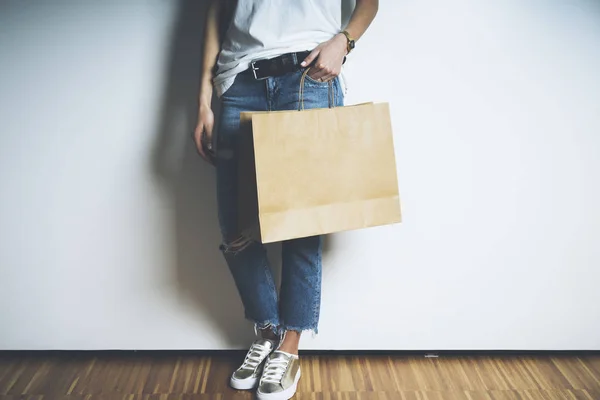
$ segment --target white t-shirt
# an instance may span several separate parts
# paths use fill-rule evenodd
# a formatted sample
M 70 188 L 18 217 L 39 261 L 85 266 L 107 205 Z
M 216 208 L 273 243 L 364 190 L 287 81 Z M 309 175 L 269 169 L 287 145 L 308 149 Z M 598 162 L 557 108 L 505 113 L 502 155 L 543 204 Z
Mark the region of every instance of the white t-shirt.
M 321 43 L 330 39 L 341 31 L 341 22 L 342 0 L 238 0 L 231 24 L 228 29 L 217 62 L 217 72 L 214 82 L 219 97 L 231 86 L 237 74 L 247 69 L 251 61 L 255 60 L 275 57 L 286 53 L 311 50 Z

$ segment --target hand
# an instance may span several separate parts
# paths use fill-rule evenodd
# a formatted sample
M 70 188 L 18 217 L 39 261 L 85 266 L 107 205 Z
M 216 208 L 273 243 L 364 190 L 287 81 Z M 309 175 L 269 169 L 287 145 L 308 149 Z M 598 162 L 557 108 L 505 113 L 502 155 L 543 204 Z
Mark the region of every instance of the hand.
M 212 150 L 212 136 L 214 124 L 214 114 L 210 106 L 201 106 L 199 110 L 198 122 L 194 132 L 194 139 L 198 152 L 203 159 L 210 164 L 214 165 Z
M 309 54 L 301 64 L 302 67 L 310 66 L 310 70 L 308 74 L 311 78 L 319 81 L 326 82 L 336 77 L 340 74 L 344 58 L 347 53 L 347 40 L 345 35 L 340 33 L 328 41 L 320 44 Z

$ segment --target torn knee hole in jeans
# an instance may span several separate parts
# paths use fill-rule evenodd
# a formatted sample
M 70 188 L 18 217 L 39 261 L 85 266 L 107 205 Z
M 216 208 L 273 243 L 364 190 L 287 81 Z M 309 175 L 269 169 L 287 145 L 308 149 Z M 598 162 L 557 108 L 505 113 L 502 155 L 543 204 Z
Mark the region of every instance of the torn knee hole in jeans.
M 228 254 L 237 254 L 245 249 L 253 243 L 253 239 L 246 235 L 241 235 L 235 239 L 231 241 L 226 242 L 221 245 L 220 248 L 224 253 Z

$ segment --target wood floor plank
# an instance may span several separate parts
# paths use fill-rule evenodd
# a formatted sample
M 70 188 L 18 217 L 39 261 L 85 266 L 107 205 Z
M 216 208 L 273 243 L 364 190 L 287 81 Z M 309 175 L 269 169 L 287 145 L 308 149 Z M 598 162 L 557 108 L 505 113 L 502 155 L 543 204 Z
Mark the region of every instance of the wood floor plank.
M 498 391 L 412 391 L 390 392 L 342 392 L 298 393 L 293 400 L 563 400 L 567 399 L 582 400 L 595 400 L 582 390 L 502 390 Z M 1 400 L 242 400 L 255 397 L 241 393 L 211 393 L 209 394 L 160 394 L 126 395 L 107 394 L 51 396 L 45 395 L 15 395 L 3 396 Z
M 343 357 L 327 358 L 325 368 L 327 372 L 328 384 L 332 391 L 349 392 L 353 392 L 358 390 L 355 386 L 355 384 L 349 363 L 350 357 Z M 358 368 L 360 368 L 360 364 L 358 364 Z M 357 365 L 354 363 L 353 367 Z
M 474 361 L 476 370 L 477 370 L 486 390 L 506 391 L 515 388 L 509 376 L 502 373 L 502 369 L 499 364 L 500 358 L 476 358 Z
M 194 384 L 197 380 L 197 375 L 202 372 L 199 363 L 199 358 L 193 357 L 179 359 L 179 368 L 177 372 L 174 376 L 172 382 L 169 392 L 174 393 L 193 394 Z
M 526 366 L 521 357 L 517 357 L 513 358 L 503 358 L 498 361 L 499 369 L 506 379 L 508 379 L 512 384 L 511 390 L 521 389 L 532 390 L 543 388 L 539 384 L 538 380 Z
M 5 389 L 5 393 L 9 395 L 21 395 L 26 394 L 25 391 L 35 380 L 40 369 L 46 361 L 45 360 L 31 358 L 24 362 L 16 373 L 8 383 Z
M 243 355 L 240 359 L 236 358 L 218 356 L 212 358 L 211 362 L 208 362 L 205 368 L 200 389 L 200 393 L 228 393 L 232 390 L 229 387 L 229 379 L 233 371 L 240 366 L 243 361 Z
M 600 357 L 593 357 L 589 356 L 587 357 L 579 357 L 580 361 L 584 363 L 593 373 L 596 377 L 600 377 Z
M 176 359 L 170 358 L 161 358 L 161 359 L 152 363 L 145 382 L 142 392 L 145 394 L 169 394 L 169 389 L 176 365 Z
M 9 375 L 13 373 L 13 372 L 16 367 L 22 360 L 17 358 L 7 357 L 3 357 L 5 358 L 0 357 L 0 391 L 2 387 L 2 382 L 6 379 L 8 379 Z
M 87 390 L 90 380 L 93 375 L 94 369 L 98 367 L 98 359 L 95 357 L 90 357 L 84 361 L 86 361 L 82 366 L 80 371 L 76 375 L 73 381 L 69 387 L 67 391 L 67 395 L 80 395 L 87 394 Z
M 472 363 L 472 359 L 467 359 L 456 357 L 449 357 L 442 359 L 437 358 L 431 360 L 433 368 L 432 374 L 437 375 L 438 384 L 433 386 L 435 390 L 441 390 L 455 392 L 463 392 L 467 390 L 474 390 L 482 387 L 481 380 L 475 375 L 473 375 L 471 380 L 465 371 L 464 365 Z
M 590 389 L 595 392 L 600 390 L 600 380 L 598 376 L 594 376 L 593 372 L 582 363 L 581 363 L 579 359 L 575 357 L 562 357 L 560 358 L 552 358 L 552 361 L 565 378 L 572 386 L 575 389 Z
M 521 360 L 524 367 L 535 379 L 539 388 L 550 389 L 571 388 L 572 386 L 552 361 L 550 358 L 521 357 Z
M 367 386 L 370 391 L 383 392 L 394 392 L 400 390 L 397 384 L 397 379 L 395 379 L 394 370 L 390 364 L 388 356 L 372 356 L 363 358 L 365 363 L 364 369 L 367 379 L 365 380 L 371 384 Z
M 1 363 L 2 368 L 0 371 L 0 395 L 6 396 L 9 391 L 16 382 L 20 375 L 24 372 L 26 365 L 27 360 L 23 359 L 18 359 L 8 358 L 3 360 L 2 365 Z
M 390 366 L 391 373 L 395 385 L 399 391 L 413 391 L 419 389 L 416 373 L 411 363 L 412 358 L 396 356 L 390 356 L 387 361 Z
M 460 368 L 456 369 L 457 373 L 464 377 L 464 385 L 461 385 L 460 389 L 467 391 L 486 391 L 486 385 L 479 369 L 477 362 L 477 358 L 473 357 L 459 357 Z
M 439 362 L 437 359 L 429 358 L 413 358 L 409 361 L 415 376 L 415 380 L 418 389 L 428 391 L 449 390 L 448 384 L 443 376 L 439 372 Z
M 301 356 L 302 376 L 295 399 L 302 400 L 509 400 L 517 399 L 538 400 L 573 399 L 600 400 L 600 357 L 445 357 L 435 358 L 391 356 L 317 356 Z M 155 356 L 150 353 L 121 357 L 117 355 L 76 356 L 71 358 L 68 354 L 57 356 L 31 356 L 0 358 L 0 399 L 71 400 L 170 400 L 174 399 L 249 400 L 254 399 L 252 392 L 232 390 L 228 385 L 230 374 L 242 361 L 239 356 L 159 355 Z

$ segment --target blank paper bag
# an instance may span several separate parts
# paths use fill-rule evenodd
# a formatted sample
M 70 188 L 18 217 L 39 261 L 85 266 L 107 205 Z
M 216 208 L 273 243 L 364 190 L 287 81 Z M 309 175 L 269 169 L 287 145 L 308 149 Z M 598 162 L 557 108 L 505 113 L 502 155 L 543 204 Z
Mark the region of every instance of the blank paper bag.
M 389 104 L 370 104 L 298 111 L 241 113 L 241 122 L 244 132 L 240 143 L 239 222 L 240 231 L 251 232 L 253 227 L 258 240 L 265 243 L 401 222 L 401 215 Z

